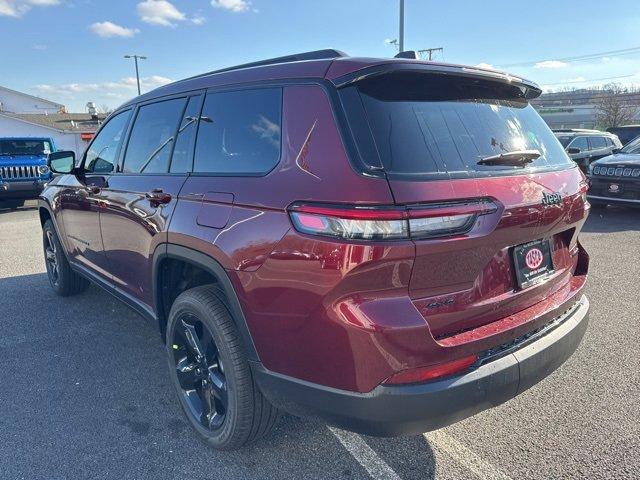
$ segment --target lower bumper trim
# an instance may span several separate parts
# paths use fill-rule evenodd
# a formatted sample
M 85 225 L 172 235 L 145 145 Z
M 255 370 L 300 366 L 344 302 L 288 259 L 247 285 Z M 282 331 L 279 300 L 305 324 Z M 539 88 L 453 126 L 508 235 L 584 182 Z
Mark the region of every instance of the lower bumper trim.
M 257 362 L 252 364 L 254 375 L 263 393 L 275 405 L 293 414 L 319 418 L 329 424 L 368 435 L 391 436 L 406 434 L 416 434 L 444 427 L 511 399 L 546 377 L 570 357 L 579 344 L 587 328 L 589 303 L 584 295 L 564 321 L 545 335 L 519 349 L 498 358 L 462 375 L 429 383 L 399 386 L 381 385 L 368 393 L 358 393 L 335 389 L 288 377 L 269 371 Z

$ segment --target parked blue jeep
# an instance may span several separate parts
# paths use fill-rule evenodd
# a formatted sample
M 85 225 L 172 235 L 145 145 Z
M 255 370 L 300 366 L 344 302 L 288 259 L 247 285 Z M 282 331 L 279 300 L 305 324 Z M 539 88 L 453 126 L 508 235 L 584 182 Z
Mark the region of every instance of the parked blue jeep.
M 16 208 L 23 205 L 25 200 L 37 198 L 45 185 L 51 178 L 51 173 L 47 165 L 48 154 L 55 151 L 55 146 L 52 138 L 30 137 L 13 137 L 9 138 L 0 138 L 0 208 Z

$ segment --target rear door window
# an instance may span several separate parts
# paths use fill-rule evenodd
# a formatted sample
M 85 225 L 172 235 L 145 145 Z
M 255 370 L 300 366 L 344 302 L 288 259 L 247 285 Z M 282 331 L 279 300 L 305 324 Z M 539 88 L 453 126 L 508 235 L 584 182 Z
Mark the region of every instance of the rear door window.
M 281 141 L 281 124 L 282 92 L 281 88 L 262 88 L 262 89 L 212 93 L 207 94 L 200 118 L 198 130 L 194 164 L 194 172 L 228 175 L 262 175 L 274 168 L 280 159 Z
M 608 146 L 604 137 L 594 136 L 595 137 L 590 137 L 589 142 L 590 140 L 591 149 L 600 149 L 605 148 Z
M 444 75 L 409 72 L 397 72 L 360 81 L 354 88 L 358 89 L 370 128 L 385 171 L 396 174 L 447 177 L 489 175 L 498 171 L 522 171 L 522 168 L 504 165 L 479 165 L 478 161 L 486 157 L 519 150 L 538 150 L 541 156 L 529 164 L 525 170 L 554 167 L 570 167 L 571 163 L 558 140 L 534 109 L 529 104 L 518 87 L 491 81 Z
M 186 173 L 191 171 L 193 158 L 193 151 L 202 101 L 202 95 L 190 97 L 187 105 L 178 131 L 175 148 L 172 157 L 170 169 L 171 173 Z
M 123 173 L 167 173 L 169 169 L 169 160 L 179 122 L 186 102 L 186 98 L 178 98 L 145 105 L 139 108 L 128 142 L 124 162 Z
M 586 151 L 588 151 L 590 148 L 588 140 L 586 137 L 577 137 L 570 143 L 569 147 L 572 148 L 576 148 L 580 150 L 581 152 Z

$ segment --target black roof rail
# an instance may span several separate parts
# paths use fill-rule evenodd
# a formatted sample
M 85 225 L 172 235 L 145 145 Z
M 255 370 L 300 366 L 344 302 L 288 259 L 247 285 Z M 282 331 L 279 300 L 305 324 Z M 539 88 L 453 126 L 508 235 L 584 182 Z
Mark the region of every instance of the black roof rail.
M 305 52 L 262 60 L 220 69 L 201 74 L 186 79 L 184 80 L 189 80 L 215 74 L 227 72 L 242 69 L 270 65 L 275 64 L 295 62 L 299 61 L 312 60 L 331 59 L 343 57 L 348 57 L 348 55 L 340 50 L 332 49 L 324 49 L 320 50 Z

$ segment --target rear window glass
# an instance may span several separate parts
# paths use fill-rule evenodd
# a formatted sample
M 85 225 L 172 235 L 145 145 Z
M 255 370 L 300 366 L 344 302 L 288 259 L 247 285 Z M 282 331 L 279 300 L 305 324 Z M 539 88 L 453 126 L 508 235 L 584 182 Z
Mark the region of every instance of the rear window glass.
M 522 150 L 538 150 L 541 156 L 527 165 L 528 169 L 568 166 L 572 165 L 558 140 L 534 109 L 526 101 L 519 87 L 490 81 L 445 75 L 408 72 L 398 72 L 361 81 L 357 85 L 372 133 L 385 171 L 397 174 L 417 174 L 437 177 L 472 176 L 501 171 L 523 171 L 522 167 L 503 165 L 478 165 L 478 161 L 486 157 Z

